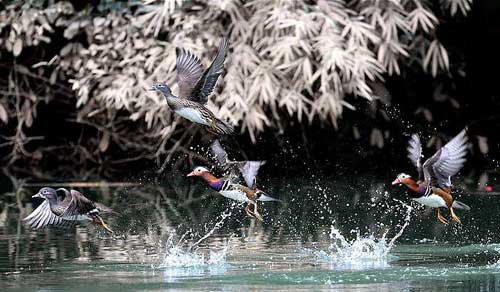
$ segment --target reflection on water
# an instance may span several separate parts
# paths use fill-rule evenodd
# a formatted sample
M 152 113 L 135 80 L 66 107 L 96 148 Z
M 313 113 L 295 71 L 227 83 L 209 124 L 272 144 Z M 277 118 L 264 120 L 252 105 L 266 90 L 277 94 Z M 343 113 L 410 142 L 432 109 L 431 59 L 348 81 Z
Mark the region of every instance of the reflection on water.
M 412 204 L 413 209 L 404 203 L 409 203 L 402 190 L 384 184 L 388 179 L 369 179 L 353 182 L 325 178 L 317 181 L 293 178 L 266 182 L 266 190 L 279 195 L 283 202 L 263 204 L 264 224 L 245 216 L 242 207 L 227 200 L 208 190 L 203 185 L 172 177 L 167 183 L 127 187 L 80 188 L 88 197 L 96 199 L 120 212 L 120 216 L 108 220 L 116 233 L 113 237 L 90 225 L 80 225 L 72 229 L 52 229 L 37 231 L 26 228 L 20 220 L 40 202 L 31 202 L 30 197 L 38 188 L 26 188 L 0 197 L 0 279 L 7 288 L 22 291 L 33 289 L 59 289 L 76 291 L 99 290 L 161 290 L 165 288 L 202 290 L 283 289 L 328 289 L 383 290 L 387 291 L 451 287 L 464 290 L 500 287 L 500 250 L 495 243 L 500 242 L 500 231 L 496 226 L 500 212 L 500 197 L 461 197 L 473 210 L 460 213 L 463 222 L 461 226 L 442 226 L 435 218 L 435 212 Z

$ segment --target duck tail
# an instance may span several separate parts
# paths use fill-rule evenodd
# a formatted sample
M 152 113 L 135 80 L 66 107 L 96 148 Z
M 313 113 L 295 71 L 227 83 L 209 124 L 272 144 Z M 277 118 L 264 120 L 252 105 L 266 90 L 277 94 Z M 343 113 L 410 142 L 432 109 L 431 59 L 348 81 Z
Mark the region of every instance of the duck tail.
M 118 215 L 119 213 L 115 211 L 111 208 L 99 203 L 95 203 L 95 204 L 97 208 L 100 212 L 100 213 L 105 214 L 109 214 Z
M 460 209 L 468 211 L 470 210 L 470 207 L 467 205 L 459 201 L 457 201 L 455 200 L 452 205 L 452 207 L 456 209 Z
M 256 193 L 255 192 L 258 201 L 279 201 L 281 200 L 272 197 L 266 193 L 260 190 L 257 190 Z
M 235 131 L 234 127 L 230 124 L 229 123 L 219 119 L 216 119 L 216 123 L 215 125 L 216 129 L 215 129 L 218 134 L 223 135 L 233 135 Z

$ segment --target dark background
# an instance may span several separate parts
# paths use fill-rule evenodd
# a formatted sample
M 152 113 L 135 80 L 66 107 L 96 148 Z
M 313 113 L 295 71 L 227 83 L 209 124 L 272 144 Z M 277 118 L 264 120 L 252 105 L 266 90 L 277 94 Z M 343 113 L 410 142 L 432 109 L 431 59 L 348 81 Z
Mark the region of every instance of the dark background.
M 223 141 L 234 160 L 247 158 L 267 160 L 268 164 L 263 171 L 277 175 L 298 176 L 311 171 L 327 174 L 351 175 L 387 171 L 396 172 L 413 170 L 406 157 L 407 140 L 412 133 L 420 133 L 424 141 L 435 135 L 445 142 L 467 126 L 471 141 L 471 155 L 464 172 L 471 169 L 496 171 L 500 152 L 500 118 L 499 79 L 497 71 L 500 65 L 498 40 L 500 36 L 500 3 L 496 1 L 474 1 L 472 10 L 467 17 L 459 16 L 452 18 L 443 16 L 437 34 L 448 51 L 451 63 L 450 72 L 434 78 L 420 69 L 404 70 L 400 76 L 386 76 L 387 97 L 370 103 L 361 98 L 348 97 L 348 101 L 356 107 L 356 112 L 346 108 L 337 128 L 314 119 L 311 124 L 291 121 L 284 132 L 280 132 L 274 128 L 268 128 L 258 138 L 254 145 L 245 134 Z M 31 136 L 45 136 L 44 140 L 31 143 L 27 148 L 34 149 L 42 145 L 61 144 L 73 142 L 86 136 L 95 136 L 95 129 L 67 120 L 67 112 L 75 110 L 75 101 L 56 99 L 48 104 L 40 103 L 35 124 L 25 132 Z M 98 175 L 132 179 L 145 173 L 156 173 L 162 162 L 150 160 L 134 161 L 118 167 L 107 164 L 107 159 L 113 156 L 126 157 L 131 154 L 122 152 L 117 148 L 111 148 L 101 161 L 90 161 L 82 167 L 99 167 Z M 39 169 L 49 170 L 70 163 L 62 158 L 69 153 L 54 151 L 53 155 L 45 157 L 38 165 Z M 385 135 L 382 148 L 370 144 L 370 135 L 374 128 L 380 129 Z M 22 177 L 30 177 L 30 161 L 24 160 L 17 164 L 15 172 Z M 476 136 L 487 136 L 489 153 L 480 153 Z M 172 163 L 166 169 L 178 169 L 183 173 L 193 166 L 189 163 Z M 208 145 L 207 139 L 199 139 L 199 153 L 205 153 L 201 148 Z M 429 156 L 436 148 L 435 144 L 423 151 Z M 62 39 L 59 45 L 56 41 L 51 44 L 57 53 L 62 44 Z M 359 138 L 353 135 L 353 126 L 359 130 Z M 68 173 L 68 177 L 58 172 L 58 178 L 74 178 Z M 7 148 L 0 148 L 0 157 L 6 154 Z M 425 109 L 432 114 L 432 120 L 424 114 Z M 28 58 L 36 56 L 33 51 Z M 195 164 L 206 163 L 194 160 Z

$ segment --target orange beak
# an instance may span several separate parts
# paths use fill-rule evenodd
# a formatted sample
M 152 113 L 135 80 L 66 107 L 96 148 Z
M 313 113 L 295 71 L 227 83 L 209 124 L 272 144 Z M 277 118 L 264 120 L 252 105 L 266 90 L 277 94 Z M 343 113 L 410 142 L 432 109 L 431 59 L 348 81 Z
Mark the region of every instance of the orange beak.
M 187 177 L 197 176 L 196 175 L 193 170 L 192 173 L 191 171 L 188 175 L 187 173 Z
M 399 178 L 396 178 L 392 183 L 392 185 L 400 184 L 401 182 Z

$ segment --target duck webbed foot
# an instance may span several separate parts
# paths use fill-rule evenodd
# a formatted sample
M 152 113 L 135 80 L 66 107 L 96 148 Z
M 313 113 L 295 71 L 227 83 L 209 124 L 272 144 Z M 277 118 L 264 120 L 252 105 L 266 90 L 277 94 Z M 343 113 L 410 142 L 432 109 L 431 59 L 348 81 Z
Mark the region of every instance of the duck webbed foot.
M 454 222 L 457 222 L 455 223 L 460 224 L 461 222 L 458 216 L 457 217 L 454 211 L 453 207 L 450 207 L 449 210 L 450 210 L 451 216 Z
M 96 216 L 96 220 L 95 218 L 94 221 L 97 225 L 103 226 L 101 227 L 103 228 L 111 234 L 113 234 L 114 233 L 112 229 L 108 226 L 100 216 Z
M 437 217 L 440 222 L 444 224 L 448 224 L 448 221 L 441 215 L 440 208 L 437 208 Z
M 250 206 L 251 205 L 247 204 L 244 209 L 246 214 L 248 214 L 246 215 L 252 218 L 254 218 L 253 214 L 250 210 Z
M 262 217 L 258 211 L 257 202 L 253 202 L 254 206 L 254 212 L 253 212 L 255 216 L 259 221 L 263 222 L 263 218 Z

